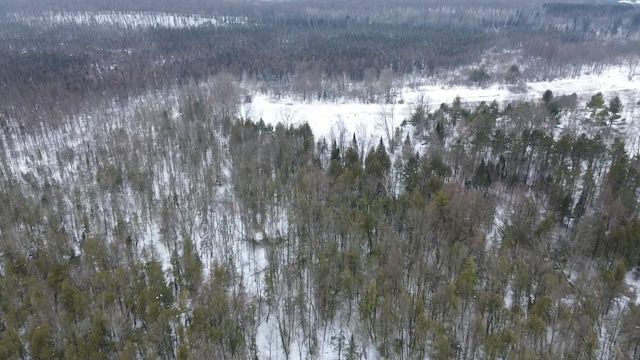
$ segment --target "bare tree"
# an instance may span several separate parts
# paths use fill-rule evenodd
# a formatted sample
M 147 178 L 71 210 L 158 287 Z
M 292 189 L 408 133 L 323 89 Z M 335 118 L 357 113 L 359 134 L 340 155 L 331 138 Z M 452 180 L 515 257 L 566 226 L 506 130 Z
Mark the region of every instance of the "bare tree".
M 625 62 L 627 66 L 627 72 L 628 80 L 631 81 L 638 73 L 640 66 L 640 57 L 636 56 L 630 56 L 625 59 Z
M 232 74 L 226 73 L 220 73 L 214 77 L 210 91 L 213 98 L 214 113 L 218 119 L 229 118 L 233 117 L 237 114 L 240 104 L 240 89 Z
M 380 73 L 378 81 L 379 87 L 384 97 L 384 102 L 387 104 L 394 102 L 395 95 L 394 86 L 394 81 L 395 77 L 392 70 L 388 68 L 384 68 Z
M 395 151 L 396 146 L 395 141 L 397 128 L 396 130 L 395 111 L 395 104 L 380 104 L 378 115 L 376 119 L 376 129 L 382 132 L 386 138 L 389 148 L 389 152 L 392 153 Z

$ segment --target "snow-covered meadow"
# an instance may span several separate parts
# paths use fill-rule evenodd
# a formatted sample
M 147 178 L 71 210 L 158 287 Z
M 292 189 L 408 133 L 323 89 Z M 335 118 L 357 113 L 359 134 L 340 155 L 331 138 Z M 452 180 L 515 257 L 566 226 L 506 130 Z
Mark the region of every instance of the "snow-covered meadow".
M 578 94 L 578 103 L 584 105 L 595 93 L 602 92 L 607 98 L 617 95 L 621 98 L 627 112 L 625 117 L 628 121 L 637 120 L 636 102 L 640 101 L 640 77 L 628 77 L 628 69 L 624 66 L 609 66 L 601 74 L 585 73 L 578 77 L 570 78 L 561 78 L 548 81 L 529 82 L 523 90 L 514 91 L 510 86 L 503 84 L 495 84 L 485 87 L 470 87 L 454 85 L 431 84 L 429 80 L 423 80 L 421 86 L 398 86 L 398 94 L 394 104 L 365 103 L 346 100 L 334 102 L 306 102 L 294 97 L 276 97 L 265 94 L 255 94 L 252 103 L 243 108 L 244 115 L 256 120 L 261 119 L 269 124 L 283 123 L 292 124 L 309 123 L 316 136 L 330 136 L 333 130 L 335 135 L 343 128 L 350 132 L 363 133 L 375 137 L 384 136 L 381 118 L 385 117 L 397 127 L 409 117 L 411 113 L 419 103 L 427 104 L 432 111 L 443 103 L 450 104 L 458 95 L 462 102 L 470 104 L 497 101 L 500 105 L 513 101 L 539 100 L 547 89 L 558 95 Z

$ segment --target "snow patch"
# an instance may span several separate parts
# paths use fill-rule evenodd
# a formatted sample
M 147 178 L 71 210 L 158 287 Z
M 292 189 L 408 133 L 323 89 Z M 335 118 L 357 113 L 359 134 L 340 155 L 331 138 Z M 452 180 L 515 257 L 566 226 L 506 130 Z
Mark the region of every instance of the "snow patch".
M 640 305 L 640 268 L 635 268 L 635 269 L 627 273 L 625 277 L 626 284 L 634 291 L 635 298 L 632 298 L 632 300 L 636 304 Z
M 234 24 L 241 24 L 246 22 L 246 18 L 232 17 L 210 17 L 198 15 L 185 15 L 165 13 L 145 12 L 46 12 L 36 15 L 17 13 L 7 14 L 5 18 L 15 22 L 31 26 L 51 26 L 74 25 L 88 26 L 92 25 L 117 27 L 128 29 L 140 29 L 157 27 L 174 29 L 189 28 L 193 28 L 205 26 L 226 26 Z

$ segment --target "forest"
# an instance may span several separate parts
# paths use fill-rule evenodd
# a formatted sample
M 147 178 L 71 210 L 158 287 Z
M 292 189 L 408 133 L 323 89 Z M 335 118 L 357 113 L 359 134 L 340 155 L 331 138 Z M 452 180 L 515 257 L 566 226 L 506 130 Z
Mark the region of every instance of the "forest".
M 42 0 L 42 4 L 5 1 L 0 3 L 8 11 L 0 17 L 0 67 L 10 70 L 0 72 L 0 93 L 13 117 L 21 117 L 26 123 L 37 122 L 49 113 L 73 113 L 102 101 L 116 98 L 122 100 L 140 93 L 206 79 L 221 72 L 232 73 L 237 80 L 249 78 L 285 92 L 314 92 L 331 99 L 352 96 L 346 92 L 344 82 L 368 82 L 381 76 L 404 77 L 436 77 L 446 79 L 461 66 L 473 66 L 490 51 L 498 57 L 489 65 L 488 80 L 513 82 L 573 76 L 590 67 L 595 69 L 609 63 L 628 63 L 630 74 L 637 72 L 640 53 L 640 7 L 629 5 L 606 5 L 546 4 L 534 7 L 529 2 L 491 5 L 480 2 L 470 5 L 402 2 L 392 8 L 373 1 L 364 9 L 352 0 L 336 6 L 312 2 L 260 3 L 254 6 L 228 2 L 201 4 L 199 15 L 211 17 L 216 22 L 199 26 L 165 27 L 159 22 L 166 13 L 149 12 L 151 7 L 142 0 L 134 1 L 127 6 L 86 0 L 55 3 Z M 100 22 L 103 17 L 126 17 L 130 9 L 145 10 L 146 18 L 138 25 Z M 198 8 L 198 0 L 185 3 L 180 13 Z M 77 20 L 82 16 L 88 17 L 84 23 Z M 205 12 L 211 5 L 218 9 Z
M 472 88 L 526 86 L 527 82 L 569 77 L 615 65 L 632 81 L 640 76 L 640 9 L 637 5 L 482 1 L 370 3 L 352 0 L 338 4 L 308 1 L 246 3 L 188 0 L 179 8 L 166 2 L 35 1 L 30 3 L 6 0 L 0 8 L 0 124 L 0 359 L 635 359 L 640 359 L 640 168 L 638 99 L 611 92 L 564 93 L 552 88 L 528 98 L 463 102 L 459 96 L 437 105 L 415 100 L 407 117 L 367 135 L 341 128 L 328 134 L 315 131 L 308 123 L 263 118 L 250 110 L 257 94 L 309 103 L 353 102 L 391 104 L 399 101 L 402 87 L 422 79 Z

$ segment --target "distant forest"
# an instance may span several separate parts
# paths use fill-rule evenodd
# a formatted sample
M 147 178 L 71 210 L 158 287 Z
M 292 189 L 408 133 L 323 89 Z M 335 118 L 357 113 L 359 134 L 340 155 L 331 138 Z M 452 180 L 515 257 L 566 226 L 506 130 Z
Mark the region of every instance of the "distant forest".
M 97 99 L 120 97 L 191 81 L 199 81 L 219 72 L 229 72 L 239 80 L 242 76 L 303 91 L 313 90 L 327 96 L 345 96 L 335 90 L 317 89 L 322 84 L 345 80 L 359 82 L 378 78 L 382 72 L 389 72 L 395 77 L 410 75 L 431 76 L 479 62 L 488 51 L 507 54 L 518 52 L 522 61 L 504 56 L 505 65 L 485 80 L 515 82 L 528 79 L 570 75 L 585 67 L 637 58 L 640 52 L 640 8 L 627 5 L 549 4 L 542 6 L 508 7 L 504 4 L 461 6 L 450 4 L 422 5 L 410 2 L 387 9 L 383 3 L 360 10 L 356 2 L 346 2 L 336 6 L 301 2 L 245 4 L 235 2 L 204 6 L 196 12 L 212 16 L 225 16 L 244 20 L 227 25 L 177 29 L 157 27 L 127 29 L 103 25 L 53 24 L 24 21 L 30 14 L 28 4 L 4 2 L 5 7 L 24 11 L 6 13 L 0 20 L 0 67 L 12 70 L 0 72 L 0 95 L 18 111 L 24 112 L 28 109 L 72 108 L 85 98 L 88 103 Z M 57 10 L 92 9 L 133 9 L 151 6 L 142 2 L 121 6 L 114 2 L 92 4 L 83 2 L 51 3 L 42 7 Z M 186 2 L 181 12 L 197 9 L 198 2 Z

